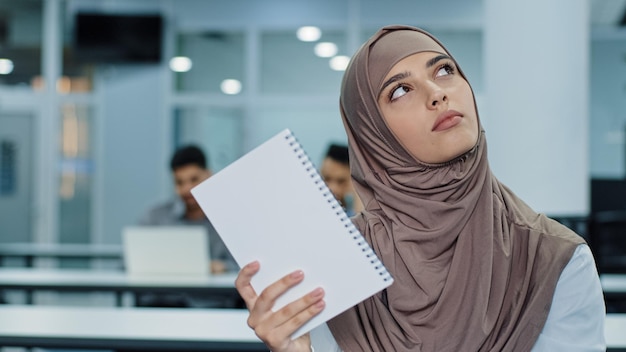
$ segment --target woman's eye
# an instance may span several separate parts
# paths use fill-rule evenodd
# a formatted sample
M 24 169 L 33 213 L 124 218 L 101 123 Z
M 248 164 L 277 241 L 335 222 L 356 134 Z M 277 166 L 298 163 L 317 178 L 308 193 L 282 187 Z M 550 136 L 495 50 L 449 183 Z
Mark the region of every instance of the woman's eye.
M 390 100 L 393 101 L 397 99 L 406 94 L 409 90 L 409 88 L 405 86 L 400 85 L 393 89 L 392 90 L 390 93 Z
M 448 75 L 453 73 L 454 71 L 453 67 L 451 65 L 447 64 L 446 64 L 442 66 L 441 66 L 436 73 L 436 77 L 439 77 Z

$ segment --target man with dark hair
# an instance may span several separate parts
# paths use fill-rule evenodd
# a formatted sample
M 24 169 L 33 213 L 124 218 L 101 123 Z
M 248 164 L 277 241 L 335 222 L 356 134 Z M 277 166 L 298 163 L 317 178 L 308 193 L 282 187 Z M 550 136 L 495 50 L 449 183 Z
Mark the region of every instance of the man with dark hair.
M 212 175 L 207 158 L 204 153 L 199 147 L 191 145 L 178 148 L 170 160 L 170 167 L 172 174 L 177 198 L 166 202 L 151 209 L 141 218 L 139 225 L 150 226 L 204 225 L 207 229 L 211 262 L 209 270 L 213 273 L 236 272 L 239 268 L 223 242 L 207 218 L 191 193 L 191 189 Z M 147 294 L 139 297 L 139 305 L 158 306 L 215 306 L 214 300 L 195 296 L 178 297 Z
M 166 203 L 154 209 L 150 215 L 162 215 L 160 216 L 148 217 L 146 224 L 161 225 L 174 225 L 179 223 L 204 222 L 205 216 L 201 209 L 190 192 L 191 189 L 211 176 L 212 172 L 207 166 L 207 159 L 204 153 L 199 147 L 193 145 L 190 145 L 179 148 L 173 155 L 170 162 L 170 168 L 173 178 L 176 192 L 182 202 L 172 201 Z M 179 207 L 184 204 L 184 208 Z
M 207 159 L 203 151 L 198 147 L 194 145 L 188 145 L 178 149 L 174 154 L 170 162 L 170 168 L 173 172 L 180 167 L 192 164 L 196 165 L 203 169 L 207 169 Z
M 320 168 L 320 174 L 335 197 L 344 208 L 350 217 L 363 209 L 360 201 L 356 195 L 352 186 L 351 179 L 348 146 L 332 143 L 328 148 Z

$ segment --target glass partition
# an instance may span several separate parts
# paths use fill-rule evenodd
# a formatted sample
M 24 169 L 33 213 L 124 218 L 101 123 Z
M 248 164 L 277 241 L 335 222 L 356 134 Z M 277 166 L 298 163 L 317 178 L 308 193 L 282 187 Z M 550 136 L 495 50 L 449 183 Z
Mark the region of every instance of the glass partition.
M 305 103 L 297 106 L 277 106 L 279 105 L 261 107 L 255 111 L 255 118 L 250 122 L 249 127 L 255 133 L 247 141 L 247 149 L 251 149 L 282 130 L 288 128 L 293 131 L 314 164 L 318 167 L 329 144 L 333 142 L 343 143 L 347 141 L 336 100 L 332 99 L 318 104 Z
M 30 89 L 40 83 L 41 79 L 42 37 L 42 18 L 43 6 L 41 0 L 0 0 L 0 85 Z
M 59 162 L 60 181 L 58 193 L 59 197 L 59 243 L 86 243 L 90 242 L 92 198 L 92 189 L 94 169 L 93 153 L 92 123 L 91 110 L 89 106 L 73 104 L 66 104 L 61 107 L 60 138 L 59 143 L 60 155 Z
M 240 32 L 233 32 L 216 30 L 197 33 L 183 33 L 178 36 L 176 55 L 179 61 L 170 61 L 170 67 L 176 72 L 175 77 L 176 90 L 180 92 L 199 92 L 220 93 L 225 80 L 235 80 L 240 82 L 240 90 L 234 94 L 245 91 L 244 70 L 244 34 Z M 233 94 L 231 90 L 228 94 Z
M 298 40 L 295 29 L 291 31 L 272 31 L 264 32 L 261 37 L 260 80 L 260 90 L 262 94 L 326 94 L 335 96 L 338 94 L 343 71 L 331 69 L 331 61 L 334 57 L 348 55 L 345 32 L 337 30 L 321 30 L 321 36 L 317 40 L 309 42 Z
M 209 165 L 214 172 L 218 171 L 232 162 L 242 155 L 242 149 L 243 113 L 241 108 L 231 107 L 192 106 L 194 107 L 177 107 L 174 112 L 174 141 L 175 147 L 190 144 L 195 144 L 202 148 L 208 157 Z
M 36 149 L 34 128 L 35 124 L 34 117 L 30 113 L 16 112 L 0 112 L 0 238 L 0 242 L 27 242 L 32 240 L 33 220 L 33 201 L 34 193 L 33 189 L 34 169 L 33 163 Z

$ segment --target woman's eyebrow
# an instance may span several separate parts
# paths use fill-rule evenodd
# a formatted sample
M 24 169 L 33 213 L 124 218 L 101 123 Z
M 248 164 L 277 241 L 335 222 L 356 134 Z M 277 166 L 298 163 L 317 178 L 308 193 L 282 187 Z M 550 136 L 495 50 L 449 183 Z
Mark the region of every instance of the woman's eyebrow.
M 393 76 L 383 83 L 383 84 L 379 92 L 379 97 L 385 89 L 386 87 L 395 82 L 406 78 L 410 76 L 410 72 L 406 71 L 397 74 Z
M 383 83 L 383 84 L 379 92 L 379 97 L 385 89 L 386 87 L 395 82 L 406 78 L 410 76 L 410 72 L 406 71 L 401 73 L 400 73 L 393 76 Z M 442 54 L 431 59 L 426 62 L 426 68 L 429 68 L 433 66 L 438 62 L 445 59 L 451 59 L 449 56 Z
M 445 59 L 451 59 L 449 56 L 445 55 L 441 54 L 443 55 L 439 55 L 427 61 L 426 66 L 426 68 L 429 68 L 433 66 L 439 61 Z

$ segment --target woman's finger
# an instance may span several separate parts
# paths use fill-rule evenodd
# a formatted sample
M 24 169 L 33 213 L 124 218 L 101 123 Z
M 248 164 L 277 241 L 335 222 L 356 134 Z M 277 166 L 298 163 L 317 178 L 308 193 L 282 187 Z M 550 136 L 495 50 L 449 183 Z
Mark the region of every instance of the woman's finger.
M 304 278 L 304 274 L 301 270 L 297 270 L 285 276 L 267 287 L 261 292 L 257 299 L 254 307 L 252 313 L 270 312 L 271 313 L 277 299 L 292 287 L 301 282 Z M 265 314 L 260 314 L 258 318 L 264 319 Z
M 257 295 L 250 283 L 252 276 L 258 272 L 260 266 L 258 260 L 248 264 L 241 269 L 235 281 L 235 286 L 238 292 L 246 304 L 250 312 L 254 306 L 255 302 L 257 298 Z
M 277 326 L 291 326 L 289 329 L 289 335 L 296 330 L 306 322 L 319 313 L 325 306 L 324 297 L 325 291 L 321 288 L 317 288 L 299 299 L 288 304 L 273 314 L 271 318 L 272 325 Z
M 300 270 L 294 271 L 265 288 L 258 296 L 251 285 L 251 279 L 260 269 L 259 263 L 255 261 L 243 267 L 240 271 L 235 281 L 235 285 L 242 298 L 245 302 L 250 312 L 248 319 L 248 324 L 255 332 L 259 338 L 274 350 L 292 349 L 291 335 L 317 314 L 321 312 L 325 306 L 323 289 L 319 288 L 288 304 L 275 312 L 272 309 L 277 299 L 291 288 L 300 283 L 304 278 L 304 273 Z M 302 342 L 298 338 L 298 345 Z
M 270 316 L 255 328 L 255 333 L 270 346 L 281 346 L 290 341 L 290 336 L 307 322 L 317 315 L 323 310 L 325 306 L 323 289 L 317 288 L 301 298 L 285 306 Z

